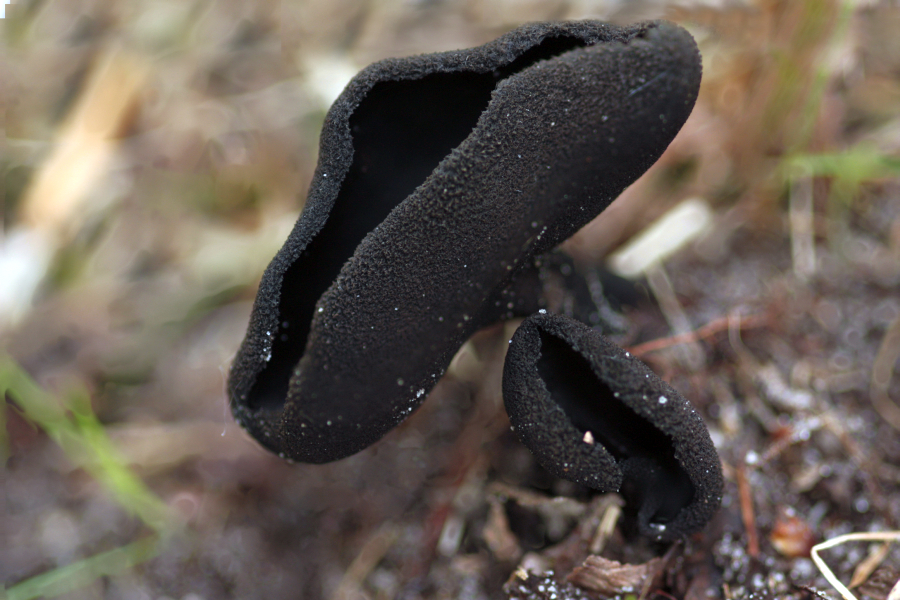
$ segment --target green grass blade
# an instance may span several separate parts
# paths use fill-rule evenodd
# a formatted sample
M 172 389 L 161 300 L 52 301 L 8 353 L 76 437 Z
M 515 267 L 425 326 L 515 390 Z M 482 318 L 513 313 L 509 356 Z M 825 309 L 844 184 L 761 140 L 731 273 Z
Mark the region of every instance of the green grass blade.
M 798 154 L 788 158 L 784 164 L 786 178 L 790 181 L 812 177 L 826 177 L 832 180 L 831 196 L 844 204 L 850 204 L 858 196 L 861 186 L 866 183 L 900 176 L 900 158 L 886 154 L 871 145 L 861 144 L 840 152 L 815 154 Z
M 92 410 L 88 394 L 83 389 L 70 394 L 67 403 L 63 405 L 34 382 L 19 366 L 9 359 L 0 359 L 0 392 L 5 392 L 14 399 L 25 418 L 45 431 L 64 451 L 72 463 L 85 469 L 108 489 L 123 508 L 136 516 L 159 533 L 165 532 L 172 524 L 171 512 L 165 503 L 155 495 L 127 465 L 122 458 Z
M 13 600 L 56 596 L 89 584 L 98 577 L 116 575 L 157 555 L 164 539 L 173 532 L 176 521 L 167 505 L 146 486 L 124 461 L 92 409 L 89 395 L 83 388 L 70 393 L 61 401 L 41 388 L 21 367 L 8 357 L 0 356 L 0 397 L 10 397 L 23 417 L 43 430 L 60 446 L 73 464 L 83 468 L 104 485 L 124 510 L 135 515 L 155 531 L 155 535 L 34 577 L 15 585 L 0 596 Z
M 160 551 L 160 537 L 150 536 L 113 550 L 101 553 L 91 557 L 31 578 L 13 586 L 5 591 L 5 599 L 10 600 L 30 600 L 36 598 L 51 598 L 88 585 L 100 577 L 117 575 L 158 555 Z

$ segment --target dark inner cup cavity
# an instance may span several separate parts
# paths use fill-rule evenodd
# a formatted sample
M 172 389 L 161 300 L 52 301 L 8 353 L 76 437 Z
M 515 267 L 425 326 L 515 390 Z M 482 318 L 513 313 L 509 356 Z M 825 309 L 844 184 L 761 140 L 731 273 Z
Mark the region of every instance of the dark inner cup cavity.
M 280 297 L 278 326 L 269 362 L 259 374 L 248 396 L 247 407 L 253 410 L 282 410 L 285 401 L 292 371 L 304 353 L 316 302 L 328 288 L 364 237 L 386 218 L 390 211 L 414 191 L 449 153 L 471 133 L 499 81 L 537 62 L 586 45 L 583 40 L 571 37 L 549 37 L 511 63 L 492 72 L 478 73 L 469 71 L 431 74 L 417 80 L 386 81 L 375 84 L 350 117 L 349 124 L 353 140 L 354 158 L 326 224 L 284 274 Z
M 664 524 L 672 520 L 693 498 L 693 487 L 685 471 L 674 458 L 674 448 L 671 439 L 646 419 L 636 413 L 614 396 L 614 392 L 594 372 L 589 362 L 566 342 L 551 334 L 540 331 L 541 355 L 537 364 L 538 372 L 553 400 L 565 413 L 574 427 L 582 434 L 589 430 L 596 442 L 607 449 L 621 467 L 625 478 L 622 491 L 627 496 L 636 496 L 637 509 L 643 513 L 646 507 L 650 507 L 649 523 Z M 623 362 L 622 369 L 629 368 Z

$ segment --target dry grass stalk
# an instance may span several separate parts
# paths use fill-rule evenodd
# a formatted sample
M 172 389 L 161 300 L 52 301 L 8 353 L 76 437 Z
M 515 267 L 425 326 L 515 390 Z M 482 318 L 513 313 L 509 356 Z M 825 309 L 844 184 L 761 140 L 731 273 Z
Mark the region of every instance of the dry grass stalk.
M 686 335 L 693 331 L 693 327 L 687 315 L 677 297 L 671 282 L 662 264 L 658 263 L 647 269 L 646 274 L 649 287 L 659 304 L 660 308 L 673 331 L 678 335 Z M 704 349 L 696 342 L 690 342 L 686 344 L 678 346 L 679 355 L 685 366 L 693 370 L 700 369 L 706 360 Z
M 723 331 L 727 331 L 733 318 L 729 316 L 716 319 L 692 331 L 682 334 L 652 340 L 629 348 L 630 352 L 636 356 L 640 357 L 649 353 L 680 344 L 693 343 L 710 338 Z M 752 329 L 766 326 L 770 319 L 768 314 L 752 314 L 740 318 L 739 328 L 744 329 Z
M 838 536 L 816 545 L 811 549 L 811 558 L 827 581 L 838 591 L 845 600 L 857 600 L 857 598 L 834 574 L 819 555 L 820 551 L 853 541 L 882 541 L 893 542 L 900 541 L 900 530 L 891 532 L 878 532 L 854 533 Z M 887 600 L 893 600 L 898 589 L 896 585 Z
M 790 190 L 789 201 L 789 216 L 791 240 L 793 269 L 796 276 L 804 281 L 808 279 L 816 272 L 816 254 L 813 222 L 814 218 L 813 201 L 813 187 L 811 179 L 805 178 L 794 183 Z
M 23 196 L 22 224 L 31 229 L 42 232 L 49 239 L 57 238 L 71 228 L 73 219 L 77 224 L 89 193 L 99 178 L 103 176 L 115 152 L 118 140 L 129 126 L 135 114 L 138 101 L 148 75 L 148 70 L 140 59 L 118 51 L 111 51 L 99 58 L 79 99 L 58 131 L 52 152 L 42 165 Z
M 345 573 L 333 596 L 333 600 L 348 600 L 358 597 L 361 593 L 360 589 L 366 578 L 390 549 L 399 536 L 399 530 L 397 526 L 389 523 L 384 525 L 368 539 Z
M 900 317 L 896 317 L 885 334 L 876 356 L 872 372 L 870 388 L 870 396 L 874 407 L 886 422 L 896 429 L 900 431 L 900 408 L 888 395 L 888 390 L 894 371 L 894 367 L 900 357 Z
M 746 474 L 746 469 L 745 465 L 741 465 L 735 470 L 739 492 L 741 512 L 743 522 L 747 535 L 747 553 L 753 558 L 757 558 L 760 552 L 759 541 L 759 537 L 757 529 L 751 489 Z
M 857 587 L 865 582 L 884 560 L 887 556 L 890 548 L 890 543 L 885 543 L 873 547 L 869 554 L 857 567 L 854 571 L 849 588 L 853 588 Z
M 615 502 L 609 502 L 603 513 L 589 548 L 591 553 L 596 555 L 602 552 L 614 531 L 622 512 L 621 506 Z

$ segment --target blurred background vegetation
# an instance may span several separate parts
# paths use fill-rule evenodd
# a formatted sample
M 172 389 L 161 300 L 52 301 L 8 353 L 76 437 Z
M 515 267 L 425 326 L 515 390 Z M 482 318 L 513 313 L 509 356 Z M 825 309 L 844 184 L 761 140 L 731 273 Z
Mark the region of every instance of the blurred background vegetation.
M 0 574 L 10 598 L 52 597 L 99 598 L 351 597 L 345 573 L 367 555 L 411 532 L 376 528 L 389 512 L 366 513 L 355 503 L 355 525 L 328 523 L 328 499 L 311 489 L 342 490 L 370 504 L 390 504 L 390 487 L 368 496 L 366 485 L 387 477 L 410 494 L 439 467 L 425 467 L 427 444 L 392 468 L 377 452 L 309 477 L 258 450 L 230 421 L 224 393 L 225 374 L 244 331 L 259 277 L 297 218 L 316 159 L 318 132 L 329 104 L 356 70 L 377 59 L 479 45 L 528 20 L 596 18 L 622 23 L 658 17 L 677 21 L 695 36 L 703 53 L 704 79 L 695 113 L 662 159 L 609 210 L 565 245 L 578 260 L 595 264 L 682 199 L 700 197 L 713 208 L 714 230 L 692 268 L 731 269 L 736 256 L 754 259 L 735 239 L 736 232 L 786 241 L 778 268 L 799 284 L 816 279 L 824 261 L 837 260 L 847 267 L 830 282 L 837 292 L 875 281 L 883 297 L 900 290 L 900 7 L 895 2 L 828 0 L 703 2 L 556 0 L 15 0 L 0 23 L 0 104 L 4 134 L 0 141 L 0 391 L 7 392 L 0 443 L 4 459 L 4 509 L 0 518 Z M 731 295 L 694 316 L 697 324 L 731 312 Z M 310 496 L 309 507 L 283 501 Z M 874 356 L 882 335 L 866 341 Z M 414 445 L 407 433 L 390 443 Z

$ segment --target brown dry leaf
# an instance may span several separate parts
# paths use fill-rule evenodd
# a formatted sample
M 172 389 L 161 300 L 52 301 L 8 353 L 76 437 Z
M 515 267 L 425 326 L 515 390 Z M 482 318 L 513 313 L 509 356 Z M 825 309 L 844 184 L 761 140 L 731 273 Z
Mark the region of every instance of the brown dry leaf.
M 624 564 L 595 555 L 590 555 L 581 566 L 576 568 L 567 576 L 567 581 L 579 587 L 602 594 L 611 595 L 633 592 L 640 590 L 648 579 L 655 578 L 662 568 L 662 559 L 658 557 L 640 565 Z

